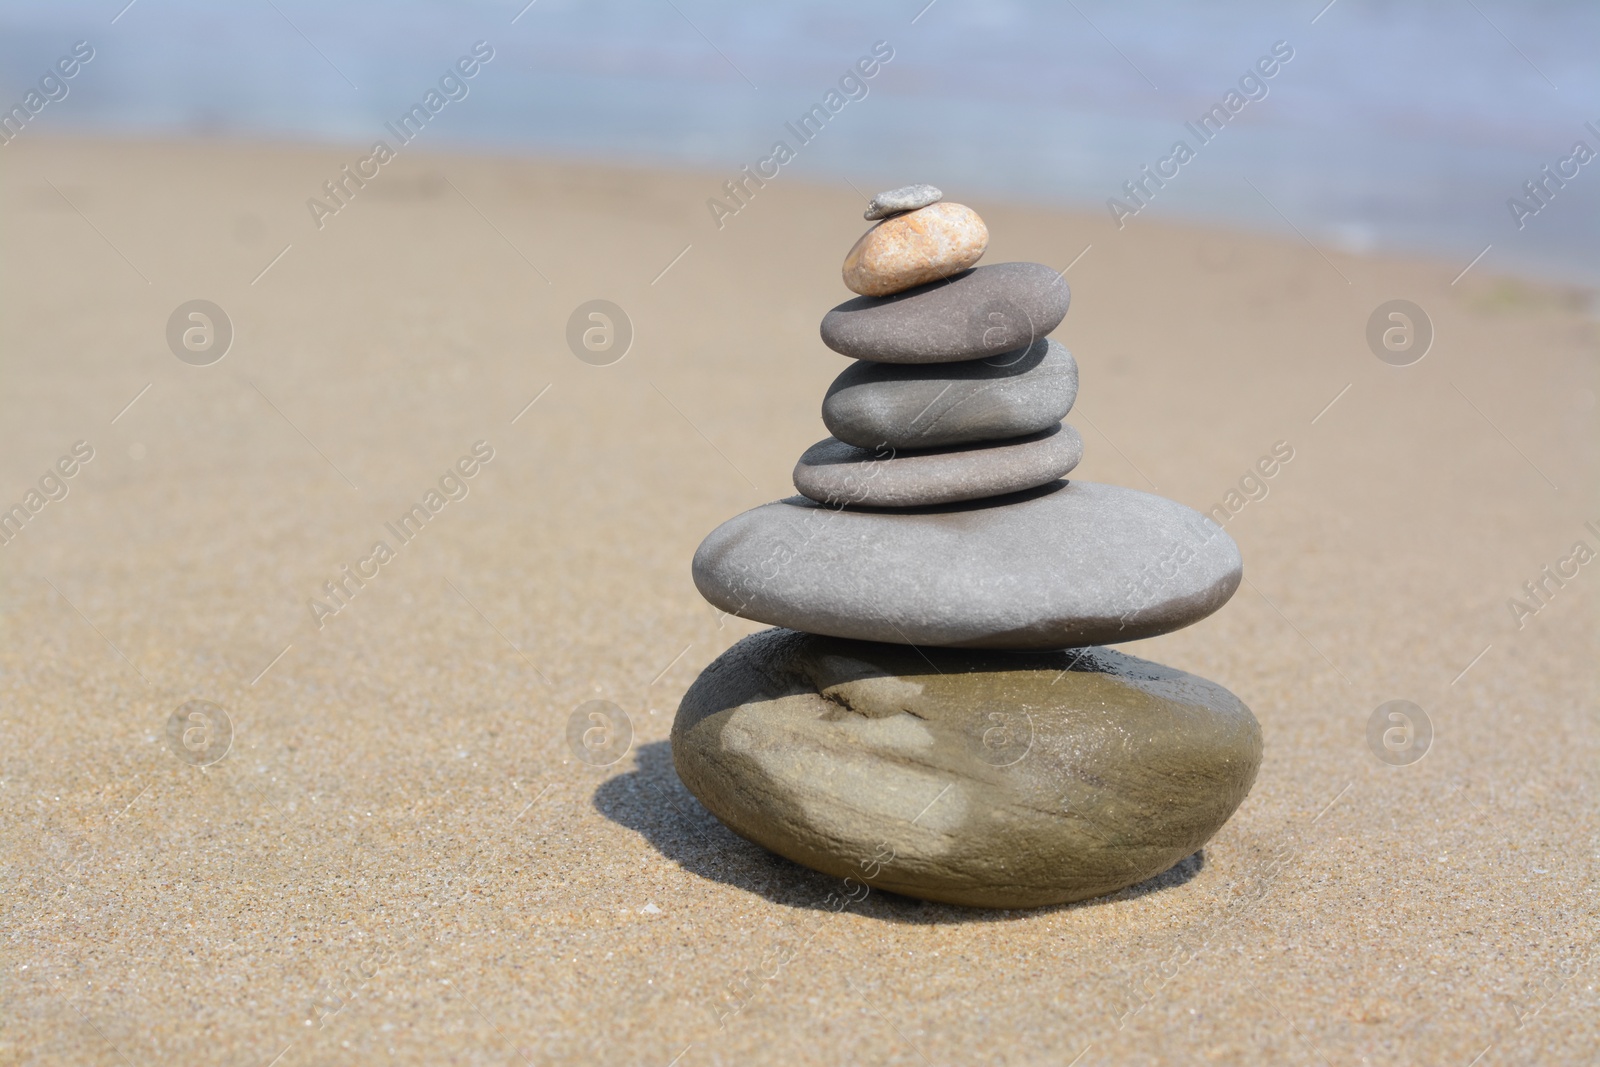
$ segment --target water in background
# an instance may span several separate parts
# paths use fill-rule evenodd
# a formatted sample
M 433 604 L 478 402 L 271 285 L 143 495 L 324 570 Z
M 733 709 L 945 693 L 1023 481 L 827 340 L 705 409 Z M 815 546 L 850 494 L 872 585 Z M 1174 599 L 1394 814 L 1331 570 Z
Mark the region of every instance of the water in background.
M 478 39 L 489 41 L 496 57 L 422 134 L 426 145 L 693 166 L 729 174 L 766 156 L 791 122 L 819 101 L 876 41 L 888 41 L 894 56 L 783 171 L 816 181 L 846 179 L 862 190 L 930 178 L 947 188 L 1103 210 L 1145 163 L 1152 165 L 1278 41 L 1288 41 L 1294 59 L 1133 219 L 1182 218 L 1290 232 L 1351 250 L 1417 250 L 1465 264 L 1491 244 L 1484 266 L 1600 284 L 1600 160 L 1582 168 L 1519 228 L 1506 203 L 1541 171 L 1567 156 L 1578 139 L 1600 152 L 1599 65 L 1600 5 L 1582 0 L 1303 0 L 1112 3 L 1108 0 L 762 0 L 761 4 L 706 0 L 460 0 L 101 0 L 7 0 L 0 9 L 0 103 L 9 108 L 79 38 L 91 42 L 96 57 L 34 121 L 42 131 L 264 136 L 369 145 Z

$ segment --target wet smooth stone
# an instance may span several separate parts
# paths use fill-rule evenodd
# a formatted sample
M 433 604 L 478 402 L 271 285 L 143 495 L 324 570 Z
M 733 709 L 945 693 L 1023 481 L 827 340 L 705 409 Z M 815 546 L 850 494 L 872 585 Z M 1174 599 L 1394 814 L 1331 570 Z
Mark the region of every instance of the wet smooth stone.
M 982 266 L 949 278 L 887 297 L 858 297 L 832 308 L 821 321 L 821 338 L 828 347 L 846 356 L 886 363 L 941 363 L 983 358 L 1029 346 L 1055 329 L 1066 315 L 1071 297 L 1068 285 L 1055 270 L 1043 264 L 1018 262 Z
M 1250 791 L 1262 756 L 1261 728 L 1235 695 L 1204 678 L 1103 648 L 1039 654 L 964 652 L 846 641 L 777 628 L 743 639 L 706 668 L 681 701 L 670 739 L 678 776 L 709 811 L 742 837 L 807 867 L 904 895 L 981 908 L 1026 908 L 1090 898 L 1140 883 L 1192 855 L 1220 829 Z
M 1074 469 L 1082 458 L 1082 439 L 1072 427 L 1058 423 L 1047 430 L 1029 436 L 1000 441 L 953 446 L 945 449 L 899 452 L 893 449 L 862 449 L 830 437 L 806 450 L 793 471 L 793 483 L 802 494 L 824 504 L 881 507 L 909 507 L 975 500 L 1028 489 L 1051 482 Z
M 700 593 L 715 607 L 746 618 L 819 634 L 924 646 L 1015 649 L 1048 649 L 1123 642 L 1179 629 L 1211 614 L 1231 597 L 1242 577 L 1242 559 L 1232 539 L 1216 523 L 1184 505 L 1129 488 L 1072 480 L 973 503 L 888 512 L 826 507 L 802 496 L 769 503 L 736 516 L 715 529 L 696 550 L 691 571 Z
M 872 198 L 863 216 L 866 220 L 873 221 L 883 219 L 895 214 L 924 207 L 940 201 L 943 195 L 941 190 L 930 184 L 914 184 L 879 193 Z
M 882 297 L 944 278 L 974 266 L 987 248 L 988 232 L 981 218 L 970 207 L 950 202 L 940 202 L 881 221 L 860 238 L 847 255 L 842 268 L 842 280 L 851 291 L 868 296 Z
M 1078 368 L 1071 354 L 1057 342 L 1043 338 L 1027 348 L 979 360 L 927 365 L 901 365 L 856 361 L 831 384 L 822 404 L 822 419 L 833 436 L 846 443 L 869 449 L 937 447 L 1022 436 L 1053 426 L 1069 413 L 1078 391 Z

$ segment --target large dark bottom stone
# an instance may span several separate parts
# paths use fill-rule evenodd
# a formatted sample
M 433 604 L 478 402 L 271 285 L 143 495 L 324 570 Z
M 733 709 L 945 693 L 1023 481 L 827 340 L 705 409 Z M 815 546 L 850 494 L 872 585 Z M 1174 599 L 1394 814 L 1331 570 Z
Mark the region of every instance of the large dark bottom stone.
M 854 641 L 776 629 L 745 638 L 707 667 L 683 698 L 672 730 L 672 756 L 681 779 L 706 807 L 737 834 L 808 867 L 905 895 L 979 907 L 1016 908 L 1069 902 L 1108 893 L 1151 877 L 1197 851 L 1247 796 L 1263 753 L 1259 724 L 1230 692 L 1197 676 L 1102 648 L 1026 653 L 932 649 Z

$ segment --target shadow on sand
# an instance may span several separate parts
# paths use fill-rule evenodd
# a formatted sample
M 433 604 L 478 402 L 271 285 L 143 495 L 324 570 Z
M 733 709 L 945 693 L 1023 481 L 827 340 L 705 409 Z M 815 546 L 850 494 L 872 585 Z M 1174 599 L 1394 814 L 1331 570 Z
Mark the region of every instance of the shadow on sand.
M 709 813 L 680 781 L 673 766 L 669 742 L 643 744 L 636 752 L 636 769 L 609 778 L 597 788 L 593 798 L 594 808 L 611 821 L 640 833 L 662 855 L 693 874 L 752 892 L 782 906 L 818 910 L 834 910 L 824 901 L 839 889 L 842 880 L 800 866 L 736 835 Z M 850 909 L 855 913 L 888 921 L 919 924 L 1004 921 L 1052 911 L 1099 906 L 1177 887 L 1194 878 L 1204 867 L 1203 849 L 1156 876 L 1112 894 L 1072 904 L 1025 910 L 978 909 L 923 901 L 878 890 Z

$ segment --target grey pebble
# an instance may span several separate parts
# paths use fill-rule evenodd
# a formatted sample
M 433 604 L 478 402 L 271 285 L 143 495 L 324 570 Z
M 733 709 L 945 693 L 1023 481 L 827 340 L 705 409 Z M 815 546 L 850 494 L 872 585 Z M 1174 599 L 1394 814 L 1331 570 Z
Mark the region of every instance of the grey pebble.
M 1078 368 L 1072 355 L 1056 341 L 1042 338 L 1029 347 L 983 359 L 943 364 L 903 365 L 856 361 L 834 380 L 822 403 L 822 420 L 836 439 L 864 448 L 908 448 L 935 447 L 1020 436 L 1046 429 L 1068 415 L 1078 391 Z
M 746 618 L 819 634 L 916 645 L 1008 649 L 1050 649 L 1128 641 L 1176 630 L 1209 615 L 1229 599 L 1243 576 L 1238 546 L 1217 524 L 1184 505 L 1133 489 L 1073 480 L 979 502 L 892 512 L 829 508 L 801 496 L 762 505 L 728 520 L 706 537 L 695 553 L 691 573 L 700 593 L 715 607 Z
M 806 450 L 793 470 L 793 483 L 802 494 L 823 504 L 880 507 L 911 507 L 974 500 L 1030 489 L 1052 481 L 1074 469 L 1082 458 L 1082 440 L 1074 428 L 1057 422 L 1050 429 L 1023 437 L 930 450 L 863 449 L 829 437 Z
M 895 893 L 963 905 L 1014 909 L 1062 903 L 1109 893 L 1148 879 L 1191 856 L 1222 826 L 1250 791 L 1262 757 L 1261 727 L 1235 695 L 1204 678 L 1103 648 L 1039 654 L 964 652 L 847 641 L 776 629 L 746 637 L 709 665 L 685 694 L 672 727 L 671 747 L 678 776 L 704 806 L 738 835 L 807 867 Z M 1175 883 L 1194 871 L 1192 863 L 1164 879 Z
M 895 214 L 917 209 L 940 201 L 943 195 L 941 190 L 929 184 L 914 184 L 879 193 L 873 197 L 863 216 L 865 220 L 880 220 Z
M 1029 346 L 1055 329 L 1069 310 L 1070 287 L 1054 269 L 1039 263 L 1015 262 L 976 267 L 941 280 L 886 297 L 856 297 L 828 311 L 821 322 L 821 338 L 828 347 L 846 356 L 886 363 L 938 363 L 977 359 Z

